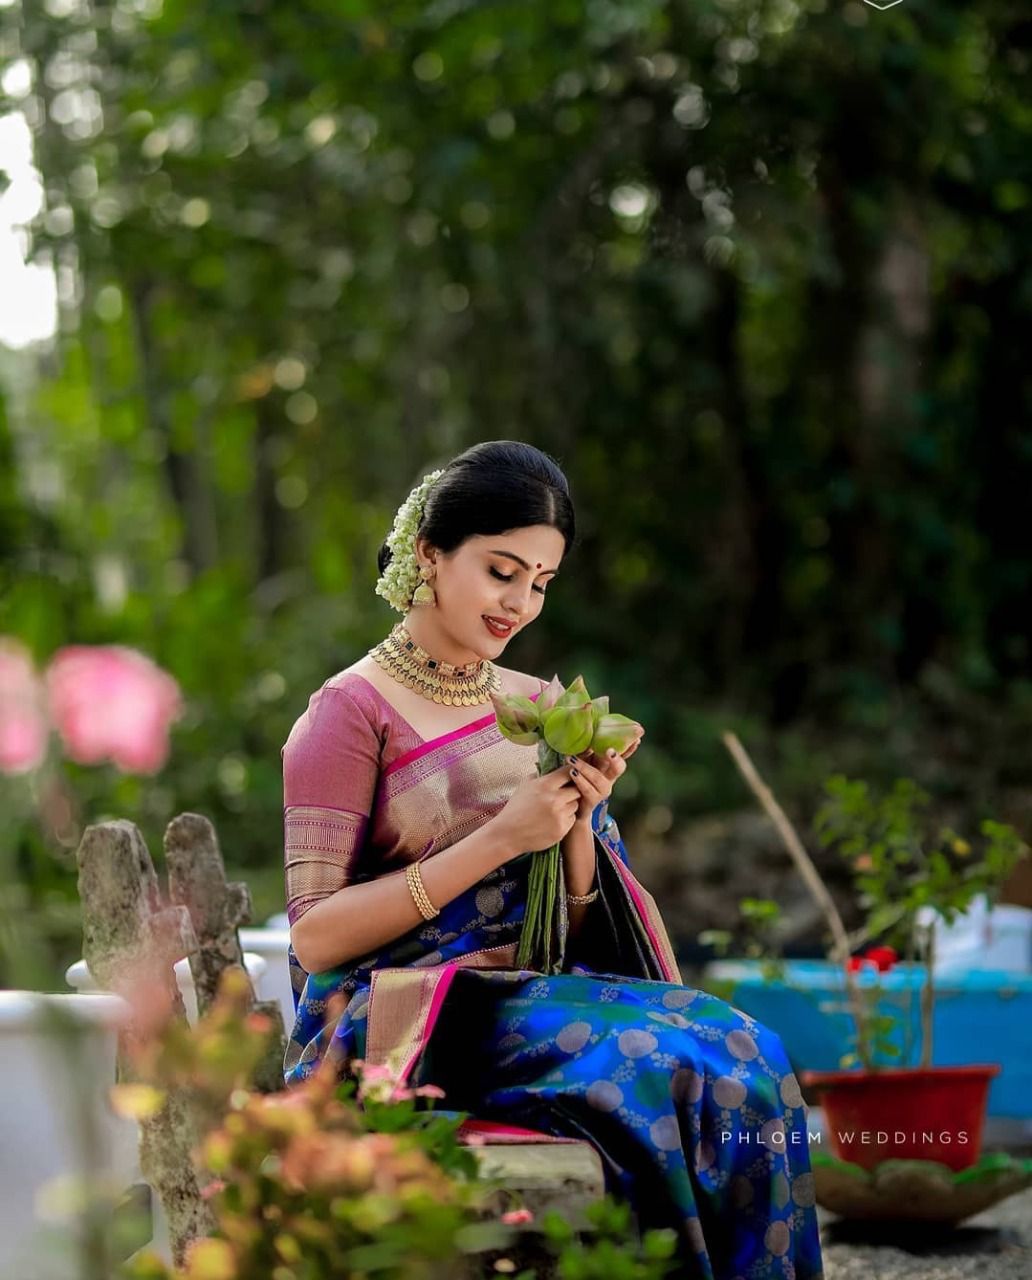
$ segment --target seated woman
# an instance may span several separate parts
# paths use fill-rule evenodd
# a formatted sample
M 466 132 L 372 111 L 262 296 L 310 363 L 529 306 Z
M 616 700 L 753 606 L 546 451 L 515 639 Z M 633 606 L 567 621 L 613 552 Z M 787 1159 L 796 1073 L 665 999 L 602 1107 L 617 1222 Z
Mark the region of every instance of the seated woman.
M 684 1276 L 815 1279 L 823 1274 L 803 1099 L 778 1036 L 726 1002 L 683 984 L 657 904 L 636 878 L 607 803 L 639 742 L 612 758 L 585 756 L 539 778 L 535 752 L 501 735 L 490 698 L 492 690 L 538 696 L 547 682 L 494 664 L 512 635 L 534 622 L 575 532 L 567 478 L 551 458 L 525 443 L 497 440 L 472 447 L 416 486 L 380 552 L 377 591 L 405 616 L 382 642 L 315 691 L 283 748 L 286 879 L 297 1015 L 284 1066 L 287 1084 L 301 1081 L 329 1056 L 343 1076 L 354 1059 L 386 1066 L 410 1087 L 430 1082 L 444 1089 L 449 1108 L 593 1144 L 602 1159 L 608 1189 L 630 1200 L 642 1227 L 675 1227 Z M 515 967 L 531 852 L 561 841 L 565 898 L 562 971 L 548 974 Z

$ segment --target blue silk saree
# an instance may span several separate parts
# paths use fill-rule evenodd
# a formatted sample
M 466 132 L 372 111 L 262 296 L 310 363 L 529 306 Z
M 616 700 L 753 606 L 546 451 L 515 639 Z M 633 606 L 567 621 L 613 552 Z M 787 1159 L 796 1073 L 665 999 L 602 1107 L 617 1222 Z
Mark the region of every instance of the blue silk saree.
M 530 854 L 509 861 L 442 908 L 440 914 L 372 954 L 320 974 L 306 974 L 290 951 L 297 1014 L 283 1067 L 287 1085 L 297 1084 L 331 1056 L 343 1076 L 353 1058 L 384 1066 L 409 1087 L 433 1083 L 445 1090 L 445 1107 L 559 1139 L 586 1139 L 600 1153 L 608 1188 L 632 1204 L 641 1227 L 672 1226 L 678 1235 L 680 1276 L 710 1280 L 817 1280 L 823 1273 L 803 1098 L 777 1034 L 721 999 L 684 985 L 656 902 L 634 875 L 617 826 L 603 802 L 593 814 L 599 892 L 577 937 L 567 942 L 565 912 L 561 907 L 562 972 L 547 975 L 514 967 L 525 904 Z M 432 856 L 497 813 L 521 779 L 536 772 L 536 752 L 504 739 L 491 715 L 425 743 L 362 677 L 344 672 L 318 690 L 283 748 L 288 901 L 293 918 L 333 889 Z

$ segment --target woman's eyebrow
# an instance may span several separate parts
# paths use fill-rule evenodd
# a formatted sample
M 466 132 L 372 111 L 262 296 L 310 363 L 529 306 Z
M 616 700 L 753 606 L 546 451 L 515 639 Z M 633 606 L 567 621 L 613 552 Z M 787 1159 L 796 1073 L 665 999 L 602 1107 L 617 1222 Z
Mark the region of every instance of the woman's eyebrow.
M 529 571 L 532 566 L 526 561 L 514 553 L 500 549 L 492 549 L 490 553 L 505 556 L 516 561 L 525 569 Z M 540 573 L 558 574 L 559 570 L 557 569 L 549 569 L 541 570 Z

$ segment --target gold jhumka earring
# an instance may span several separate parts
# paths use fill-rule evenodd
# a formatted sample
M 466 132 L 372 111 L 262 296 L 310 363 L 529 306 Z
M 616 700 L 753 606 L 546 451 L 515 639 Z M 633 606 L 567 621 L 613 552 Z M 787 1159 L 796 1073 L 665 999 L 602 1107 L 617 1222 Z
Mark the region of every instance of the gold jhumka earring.
M 430 582 L 433 572 L 429 566 L 423 565 L 420 569 L 420 574 L 423 580 L 416 588 L 412 597 L 412 606 L 425 606 L 436 607 L 437 603 L 436 593 Z

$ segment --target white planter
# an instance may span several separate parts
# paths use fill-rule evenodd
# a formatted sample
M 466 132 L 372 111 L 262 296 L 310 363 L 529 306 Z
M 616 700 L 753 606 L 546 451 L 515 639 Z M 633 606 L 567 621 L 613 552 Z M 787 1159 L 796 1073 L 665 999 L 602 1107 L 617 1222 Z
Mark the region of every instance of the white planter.
M 183 997 L 188 1021 L 192 1026 L 197 1020 L 197 999 L 188 959 L 184 958 L 176 963 L 174 967 L 178 985 Z M 78 992 L 95 992 L 97 988 L 86 961 L 81 959 L 66 969 L 65 978 L 69 986 Z M 264 998 L 261 989 L 261 983 L 266 971 L 267 961 L 260 955 L 244 951 L 244 964 L 257 997 Z
M 240 942 L 246 953 L 253 953 L 266 959 L 267 967 L 259 986 L 259 997 L 268 1000 L 277 1000 L 281 1007 L 285 1029 L 289 1037 L 295 1021 L 294 1003 L 288 961 L 288 950 L 290 942 L 290 927 L 278 928 L 271 927 L 271 922 L 263 928 L 240 928 L 239 933 Z
M 123 999 L 110 993 L 56 994 L 0 990 L 0 1077 L 4 1085 L 0 1109 L 0 1276 L 36 1280 L 78 1280 L 84 1271 L 76 1249 L 80 1214 L 56 1181 L 86 1179 L 94 1186 L 105 1184 L 117 1195 L 137 1181 L 137 1125 L 112 1114 L 107 1093 L 114 1082 L 117 1030 L 130 1011 Z M 63 1013 L 58 1030 L 49 1020 Z

